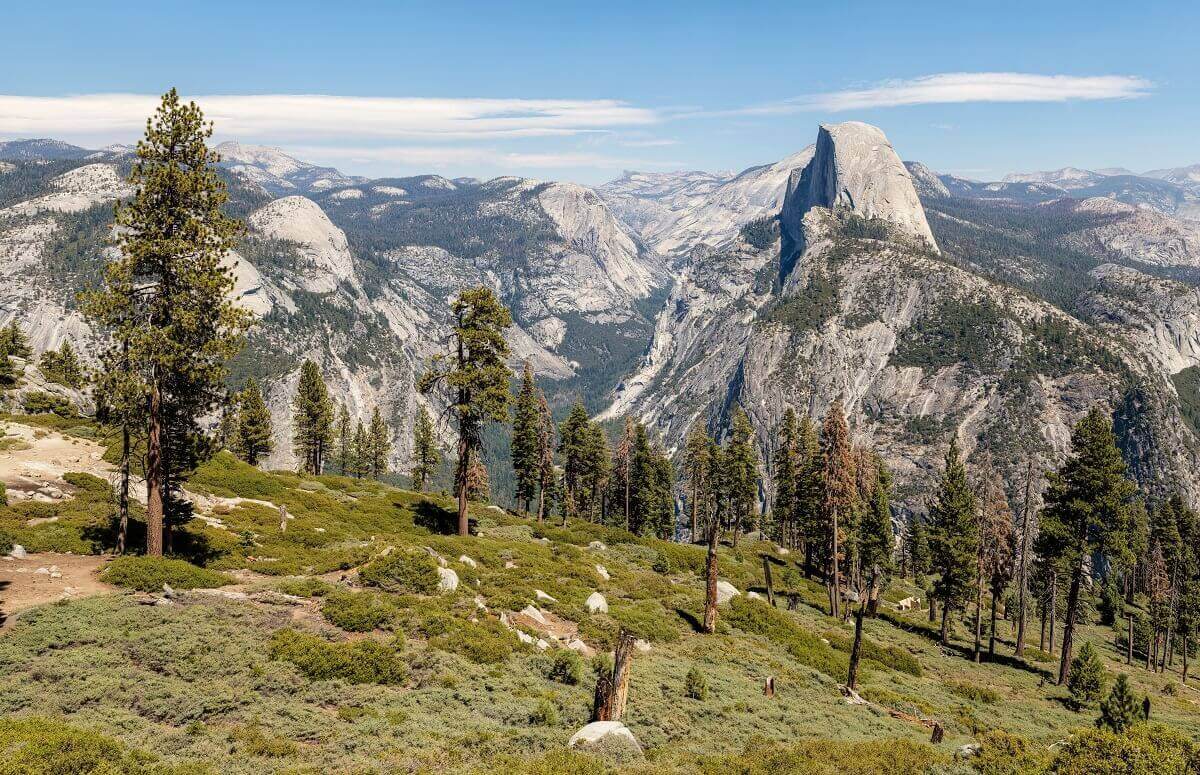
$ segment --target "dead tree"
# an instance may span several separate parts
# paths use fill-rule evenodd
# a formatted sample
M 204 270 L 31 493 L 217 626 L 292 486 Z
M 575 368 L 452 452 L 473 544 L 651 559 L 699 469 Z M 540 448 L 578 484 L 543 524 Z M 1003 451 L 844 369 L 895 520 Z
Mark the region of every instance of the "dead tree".
M 288 517 L 286 507 L 285 505 L 279 505 L 279 517 L 280 521 L 279 526 L 280 532 L 286 532 L 287 526 L 287 521 Z
M 625 630 L 621 630 L 618 637 L 613 659 L 612 672 L 604 669 L 599 671 L 594 698 L 591 721 L 618 721 L 623 713 L 626 705 L 631 664 L 634 651 L 634 637 Z
M 771 558 L 767 555 L 763 553 L 762 558 L 767 598 L 769 604 L 774 608 L 775 602 L 773 589 L 771 565 Z
M 864 615 L 864 609 L 861 604 L 854 614 L 855 620 L 855 633 L 849 660 L 849 667 L 847 685 L 851 690 L 855 690 L 861 651 L 863 619 Z

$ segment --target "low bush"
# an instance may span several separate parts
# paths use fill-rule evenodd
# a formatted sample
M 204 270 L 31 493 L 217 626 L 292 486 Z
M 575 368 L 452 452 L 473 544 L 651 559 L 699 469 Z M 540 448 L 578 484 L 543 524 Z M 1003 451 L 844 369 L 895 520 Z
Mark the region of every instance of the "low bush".
M 33 391 L 24 395 L 22 399 L 22 407 L 28 414 L 52 414 L 64 418 L 73 418 L 76 413 L 70 401 L 63 397 L 40 391 Z
M 399 684 L 407 681 L 409 670 L 394 644 L 390 646 L 374 640 L 364 640 L 347 643 L 332 643 L 312 635 L 285 628 L 272 636 L 269 646 L 269 654 L 272 659 L 291 663 L 308 678 L 316 680 L 341 679 L 354 684 Z
M 436 562 L 428 553 L 395 551 L 389 555 L 374 560 L 359 570 L 359 578 L 365 584 L 378 587 L 390 592 L 414 594 L 432 594 L 437 590 L 439 579 Z
M 735 772 L 747 775 L 774 775 L 781 772 L 790 775 L 826 775 L 831 772 L 859 775 L 882 775 L 886 773 L 903 773 L 915 775 L 945 771 L 948 762 L 945 757 L 931 746 L 906 740 L 884 740 L 857 742 L 824 739 L 785 743 L 757 739 L 751 741 L 742 753 L 707 759 L 698 771 L 706 775 Z
M 281 593 L 298 597 L 325 597 L 335 590 L 334 586 L 317 578 L 305 577 L 295 577 L 282 580 L 275 585 L 275 589 Z
M 12 535 L 3 530 L 0 530 L 0 555 L 7 555 L 12 549 L 14 542 Z
M 999 702 L 1001 698 L 999 693 L 989 687 L 977 685 L 964 681 L 956 681 L 948 684 L 949 691 L 955 695 L 971 701 L 983 704 L 993 704 Z
M 1200 752 L 1195 741 L 1182 733 L 1162 725 L 1137 724 L 1123 734 L 1101 729 L 1082 731 L 1072 736 L 1056 753 L 1047 770 L 1058 775 L 1090 775 L 1094 773 L 1120 773 L 1124 775 L 1158 775 L 1162 773 L 1193 773 L 1200 770 Z
M 577 685 L 582 681 L 584 672 L 583 661 L 578 653 L 569 649 L 560 649 L 555 652 L 548 675 L 550 679 L 568 685 Z
M 847 655 L 832 648 L 813 633 L 800 627 L 791 616 L 760 601 L 748 600 L 740 596 L 733 598 L 724 618 L 727 624 L 748 633 L 763 635 L 772 641 L 786 648 L 791 655 L 800 662 L 838 680 L 843 680 L 848 671 L 849 661 Z
M 46 718 L 28 717 L 22 718 L 0 719 L 0 775 L 83 775 L 91 773 L 98 775 L 168 775 L 187 772 L 198 773 L 203 770 L 195 766 L 176 768 L 157 763 L 154 757 L 145 752 L 130 750 L 121 743 L 95 732 Z
M 530 716 L 530 722 L 535 725 L 542 726 L 556 726 L 559 722 L 559 716 L 558 711 L 555 705 L 547 699 L 542 698 L 539 702 Z
M 395 607 L 389 602 L 372 593 L 362 592 L 334 591 L 326 597 L 321 609 L 321 613 L 327 621 L 344 630 L 352 632 L 368 632 L 378 629 L 390 629 L 396 617 Z
M 164 583 L 176 589 L 214 588 L 233 583 L 233 579 L 225 574 L 196 566 L 182 560 L 148 556 L 128 556 L 115 558 L 107 565 L 101 574 L 101 580 L 114 585 L 148 592 L 162 590 Z
M 440 616 L 425 625 L 426 633 L 432 635 L 428 642 L 435 648 L 458 655 L 478 664 L 495 664 L 505 661 L 515 650 L 519 642 L 514 634 L 496 620 L 488 619 L 472 622 L 452 616 Z M 435 629 L 440 632 L 432 634 Z
M 1044 750 L 1022 737 L 999 730 L 991 730 L 981 735 L 979 752 L 970 760 L 972 769 L 981 775 L 1020 775 L 1024 773 L 1041 772 L 1046 756 Z
M 647 600 L 628 604 L 614 604 L 611 611 L 611 617 L 635 637 L 654 643 L 667 643 L 679 640 L 681 633 L 681 621 L 677 614 L 668 611 L 656 600 Z
M 263 730 L 261 722 L 255 720 L 250 723 L 234 727 L 230 733 L 229 738 L 238 753 L 250 756 L 273 758 L 285 758 L 293 756 L 297 753 L 297 745 L 289 740 L 273 736 Z

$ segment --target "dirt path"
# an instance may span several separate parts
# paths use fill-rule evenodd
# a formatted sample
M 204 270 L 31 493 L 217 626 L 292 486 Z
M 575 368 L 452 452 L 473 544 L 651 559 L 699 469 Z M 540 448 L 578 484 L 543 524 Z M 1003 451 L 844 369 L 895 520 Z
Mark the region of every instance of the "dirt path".
M 14 614 L 31 607 L 66 599 L 77 599 L 106 593 L 116 588 L 98 580 L 97 571 L 108 558 L 103 556 L 48 553 L 36 553 L 22 559 L 7 557 L 0 558 L 0 630 L 15 620 Z
M 62 479 L 63 474 L 69 472 L 87 473 L 112 482 L 115 468 L 103 459 L 106 447 L 93 441 L 63 435 L 57 432 L 9 421 L 0 423 L 0 479 L 5 485 L 11 500 L 29 499 L 49 501 L 71 496 L 75 490 Z

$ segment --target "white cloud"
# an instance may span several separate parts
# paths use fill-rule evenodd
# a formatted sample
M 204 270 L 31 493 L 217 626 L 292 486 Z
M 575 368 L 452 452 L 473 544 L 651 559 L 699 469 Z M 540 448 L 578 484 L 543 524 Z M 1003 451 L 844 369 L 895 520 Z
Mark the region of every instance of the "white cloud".
M 867 88 L 851 89 L 805 95 L 777 102 L 730 111 L 734 114 L 764 115 L 800 112 L 832 112 L 912 105 L 981 102 L 1060 102 L 1082 100 L 1128 99 L 1146 96 L 1155 84 L 1143 78 L 1125 75 L 1087 76 L 1051 75 L 994 72 L 990 73 L 942 73 L 906 80 L 886 81 Z
M 658 123 L 657 112 L 614 100 L 408 98 L 317 95 L 190 95 L 216 124 L 218 134 L 246 139 L 267 139 L 277 142 L 289 139 L 356 138 L 379 140 L 406 138 L 509 138 L 567 136 Z M 139 136 L 159 97 L 131 94 L 91 94 L 56 97 L 0 95 L 0 134 L 29 137 L 59 137 L 100 144 Z
M 283 150 L 299 158 L 324 164 L 353 166 L 366 169 L 386 167 L 394 168 L 443 169 L 450 167 L 469 167 L 500 168 L 516 170 L 535 168 L 571 168 L 624 169 L 632 167 L 651 168 L 672 168 L 680 166 L 680 162 L 660 159 L 616 157 L 593 153 L 569 151 L 525 152 L 510 151 L 484 146 L 436 145 L 432 146 L 388 146 L 366 147 L 324 146 L 287 146 Z

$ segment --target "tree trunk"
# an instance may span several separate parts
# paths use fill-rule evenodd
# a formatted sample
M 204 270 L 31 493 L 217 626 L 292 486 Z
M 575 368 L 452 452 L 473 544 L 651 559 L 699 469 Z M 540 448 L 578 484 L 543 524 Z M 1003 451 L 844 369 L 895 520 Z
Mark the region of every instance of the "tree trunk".
M 940 641 L 942 645 L 949 645 L 949 616 L 951 607 L 948 601 L 942 601 L 942 611 L 941 622 Z
M 456 472 L 456 483 L 458 506 L 458 535 L 466 537 L 469 533 L 468 504 L 468 477 L 471 450 L 465 433 L 460 431 L 460 435 L 458 448 L 459 462 Z
M 862 603 L 854 613 L 855 621 L 855 633 L 849 660 L 849 667 L 847 685 L 851 690 L 855 689 L 860 658 L 864 611 Z
M 634 637 L 623 629 L 619 634 L 614 654 L 613 668 L 611 674 L 607 674 L 603 671 L 598 679 L 594 699 L 592 721 L 619 721 L 626 706 L 631 662 L 634 650 Z
M 1062 657 L 1060 663 L 1058 685 L 1065 684 L 1069 676 L 1076 616 L 1082 579 L 1082 556 L 1073 571 L 1069 591 L 1062 640 Z
M 703 631 L 710 634 L 715 633 L 717 617 L 717 596 L 718 566 L 717 549 L 719 533 L 719 526 L 718 521 L 714 519 L 709 531 L 706 564 L 706 599 L 704 612 Z
M 838 514 L 835 507 L 831 513 L 831 523 L 832 531 L 831 535 L 830 578 L 827 583 L 830 589 L 831 616 L 838 619 L 840 604 L 840 589 L 838 555 L 839 548 L 838 525 Z
M 1182 682 L 1186 685 L 1189 665 L 1188 658 L 1188 636 L 1185 634 L 1182 639 Z
M 1047 606 L 1043 603 L 1041 607 L 1040 626 L 1039 650 L 1044 652 L 1046 644 L 1047 616 Z
M 694 545 L 698 536 L 698 517 L 699 499 L 698 486 L 693 484 L 692 490 L 691 507 L 691 541 Z
M 1024 508 L 1022 517 L 1021 540 L 1021 554 L 1019 570 L 1019 586 L 1015 654 L 1019 657 L 1023 656 L 1025 631 L 1027 618 L 1028 556 L 1030 551 L 1029 536 L 1029 519 L 1031 508 L 1032 469 L 1033 465 L 1030 459 L 1027 473 L 1027 477 Z
M 993 589 L 991 601 L 990 632 L 989 644 L 988 647 L 989 661 L 994 661 L 995 655 L 997 618 L 997 597 Z
M 975 607 L 974 637 L 973 660 L 978 664 L 981 660 L 982 622 L 982 576 L 977 576 L 977 583 Z
M 932 623 L 937 621 L 937 608 L 935 599 L 931 596 L 928 596 L 929 614 L 929 622 Z
M 1133 627 L 1134 619 L 1133 615 L 1127 615 L 1128 623 L 1127 652 L 1127 665 L 1131 666 L 1133 653 Z
M 1051 595 L 1048 609 L 1049 623 L 1049 654 L 1053 656 L 1055 649 L 1055 636 L 1057 609 L 1057 574 L 1052 574 L 1050 591 Z
M 544 524 L 545 500 L 545 488 L 544 484 L 540 484 L 539 487 L 538 501 L 537 520 L 539 524 Z
M 146 511 L 147 521 L 147 543 L 146 554 L 150 556 L 163 556 L 164 505 L 162 488 L 164 476 L 162 451 L 162 402 L 161 391 L 156 372 L 151 379 L 151 391 L 148 427 L 146 469 L 147 505 Z
M 767 598 L 770 606 L 775 606 L 772 578 L 771 565 L 769 557 L 765 553 L 762 557 Z
M 116 554 L 120 555 L 125 553 L 128 534 L 131 443 L 128 420 L 122 419 L 122 450 L 120 466 L 120 480 L 118 494 L 119 520 L 116 548 Z

